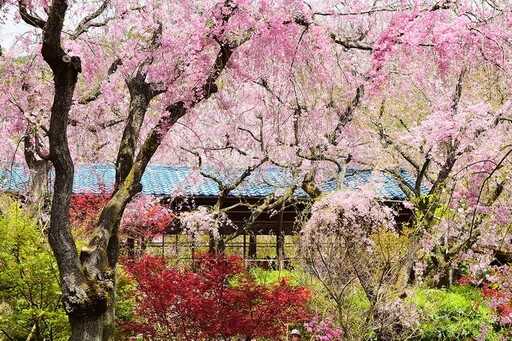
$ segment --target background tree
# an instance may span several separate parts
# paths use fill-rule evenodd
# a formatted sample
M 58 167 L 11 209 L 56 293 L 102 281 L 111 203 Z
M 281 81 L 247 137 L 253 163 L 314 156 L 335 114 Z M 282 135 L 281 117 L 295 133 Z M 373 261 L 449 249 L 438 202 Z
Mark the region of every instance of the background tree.
M 504 56 L 510 53 L 507 38 L 510 33 L 503 25 L 508 15 L 503 9 L 503 3 L 463 5 L 460 1 L 441 6 L 412 8 L 410 12 L 395 15 L 395 22 L 381 35 L 373 63 L 373 72 L 380 73 L 385 81 L 379 84 L 385 91 L 375 97 L 375 102 L 369 107 L 370 113 L 365 119 L 383 148 L 378 150 L 379 158 L 373 158 L 380 167 L 400 181 L 415 210 L 417 236 L 427 248 L 423 265 L 430 264 L 425 270 L 440 284 L 451 283 L 453 275 L 452 269 L 463 263 L 475 268 L 491 261 L 490 253 L 499 252 L 508 239 L 508 221 L 502 207 L 509 194 L 507 177 L 509 151 L 507 134 L 501 118 L 509 109 L 508 99 L 510 88 L 504 78 L 509 72 Z M 407 169 L 416 179 L 411 182 L 403 181 L 400 171 Z M 421 182 L 429 185 L 428 193 L 420 186 Z M 505 219 L 498 223 L 495 214 L 501 215 Z
M 372 189 L 365 192 L 342 190 L 326 194 L 314 203 L 311 209 L 311 217 L 302 228 L 301 252 L 305 267 L 319 282 L 326 294 L 328 301 L 333 303 L 330 309 L 336 316 L 335 324 L 343 329 L 345 337 L 355 340 L 373 338 L 380 340 L 393 340 L 406 339 L 414 333 L 414 316 L 400 297 L 404 294 L 400 276 L 402 269 L 406 264 L 408 247 L 407 238 L 400 237 L 393 227 L 391 211 L 378 202 Z

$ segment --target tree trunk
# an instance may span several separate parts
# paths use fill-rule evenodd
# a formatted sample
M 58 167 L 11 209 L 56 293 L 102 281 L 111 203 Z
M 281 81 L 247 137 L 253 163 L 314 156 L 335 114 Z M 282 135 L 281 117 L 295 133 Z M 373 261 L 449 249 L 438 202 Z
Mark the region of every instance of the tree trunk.
M 116 295 L 115 290 L 113 290 L 107 300 L 107 305 L 105 313 L 103 314 L 103 318 L 102 322 L 103 326 L 102 335 L 102 341 L 114 341 L 115 325 L 115 309 Z M 116 286 L 116 281 L 114 277 L 114 289 Z
M 67 55 L 61 45 L 61 37 L 64 20 L 68 5 L 66 0 L 53 0 L 49 7 L 48 18 L 42 27 L 43 35 L 42 56 L 50 67 L 54 77 L 54 95 L 51 111 L 49 133 L 49 158 L 55 169 L 55 178 L 48 237 L 49 243 L 55 256 L 59 270 L 64 308 L 69 318 L 72 333 L 71 340 L 77 340 L 100 341 L 102 337 L 102 316 L 106 308 L 106 299 L 109 291 L 113 290 L 112 274 L 102 261 L 101 252 L 95 254 L 88 249 L 82 252 L 79 257 L 69 223 L 69 208 L 73 185 L 74 167 L 68 146 L 67 133 L 68 120 L 78 75 L 81 70 L 81 62 L 79 57 Z M 30 23 L 36 20 L 24 13 Z
M 96 316 L 82 316 L 76 317 L 70 316 L 69 320 L 71 327 L 72 335 L 69 341 L 101 341 L 103 333 L 103 320 L 101 314 Z
M 24 139 L 24 152 L 25 160 L 31 172 L 31 178 L 30 191 L 31 195 L 29 209 L 32 214 L 40 221 L 44 209 L 45 209 L 47 197 L 48 175 L 50 167 L 49 160 L 37 160 L 34 149 L 36 148 L 31 142 L 28 136 Z M 27 135 L 29 134 L 29 129 L 27 129 Z
M 54 79 L 54 96 L 52 105 L 48 135 L 49 141 L 49 154 L 47 159 L 51 161 L 55 169 L 55 176 L 48 239 L 56 259 L 59 270 L 63 305 L 68 316 L 72 332 L 71 341 L 85 340 L 89 341 L 112 340 L 114 331 L 115 275 L 119 249 L 117 235 L 123 213 L 127 203 L 142 189 L 140 182 L 145 169 L 170 127 L 192 107 L 209 97 L 218 90 L 215 82 L 226 65 L 235 47 L 226 44 L 222 44 L 212 69 L 203 85 L 192 90 L 197 94 L 191 104 L 179 101 L 166 107 L 168 113 L 162 116 L 157 125 L 151 131 L 135 157 L 136 146 L 146 110 L 152 98 L 164 90 L 154 90 L 151 84 L 145 83 L 145 74 L 141 71 L 133 83 L 126 82 L 132 91 L 131 115 L 122 140 L 118 157 L 115 192 L 103 210 L 97 223 L 94 236 L 86 247 L 78 254 L 69 223 L 69 209 L 73 185 L 74 167 L 68 146 L 67 133 L 68 120 L 78 75 L 81 71 L 80 57 L 68 55 L 61 46 L 61 39 L 68 1 L 64 0 L 52 0 L 48 7 L 46 22 L 30 13 L 25 0 L 18 0 L 19 15 L 26 23 L 43 30 L 42 56 L 51 69 Z M 152 62 L 150 57 L 143 64 Z M 226 14 L 226 20 L 233 13 Z
M 113 279 L 113 287 L 109 294 L 107 298 L 107 303 L 106 310 L 103 316 L 103 324 L 102 341 L 114 341 L 115 323 L 115 312 L 116 292 L 115 288 L 117 283 L 115 275 Z M 116 271 L 119 255 L 119 239 L 117 234 L 118 226 L 115 233 L 111 236 L 107 249 L 109 262 L 109 267 L 114 274 L 116 273 Z
M 256 234 L 253 230 L 249 231 L 249 244 L 248 253 L 247 257 L 252 260 L 256 259 L 257 253 L 257 239 Z

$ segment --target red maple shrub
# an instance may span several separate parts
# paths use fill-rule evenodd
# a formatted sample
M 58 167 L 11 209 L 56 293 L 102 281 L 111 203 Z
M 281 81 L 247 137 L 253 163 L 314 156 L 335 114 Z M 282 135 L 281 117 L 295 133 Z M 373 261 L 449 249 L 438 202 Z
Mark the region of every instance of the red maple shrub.
M 478 280 L 473 277 L 463 276 L 460 279 L 457 284 L 465 286 L 471 286 L 476 290 L 480 291 L 486 303 L 492 310 L 495 313 L 497 322 L 503 327 L 510 330 L 512 323 L 512 295 L 511 276 L 510 266 L 503 266 L 494 268 L 494 273 L 483 280 L 484 279 Z
M 93 230 L 97 219 L 101 211 L 108 201 L 110 196 L 103 194 L 83 193 L 85 194 L 73 194 L 71 198 L 69 214 L 70 223 L 75 228 L 84 228 L 88 232 Z
M 249 272 L 245 270 L 243 261 L 239 256 L 207 254 L 199 255 L 194 266 L 182 269 L 169 267 L 163 257 L 146 256 L 135 262 L 129 262 L 124 266 L 137 282 L 137 293 L 135 311 L 136 320 L 124 323 L 125 330 L 152 340 L 192 340 L 242 338 L 249 340 L 260 337 L 276 340 L 282 339 L 286 334 L 286 323 L 305 321 L 309 316 L 306 306 L 311 294 L 306 288 L 292 285 L 286 278 L 272 285 L 257 283 Z

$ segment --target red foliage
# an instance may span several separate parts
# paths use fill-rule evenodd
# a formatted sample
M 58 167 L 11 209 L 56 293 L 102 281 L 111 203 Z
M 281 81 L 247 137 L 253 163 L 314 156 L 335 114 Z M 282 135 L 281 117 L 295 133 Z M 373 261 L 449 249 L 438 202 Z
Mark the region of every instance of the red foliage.
M 173 213 L 156 201 L 145 198 L 142 200 L 135 200 L 132 204 L 127 206 L 121 229 L 121 233 L 137 239 L 150 238 L 164 231 L 170 224 L 175 216 Z M 110 195 L 106 194 L 97 194 L 88 193 L 84 194 L 73 194 L 70 206 L 70 221 L 72 226 L 76 228 L 83 227 L 88 232 L 94 229 L 96 223 L 103 208 L 109 200 Z
M 505 289 L 507 287 L 507 283 L 490 283 L 479 281 L 471 277 L 462 276 L 460 280 L 456 283 L 459 285 L 469 285 L 475 287 L 475 289 L 480 291 L 487 304 L 496 314 L 499 319 L 501 324 L 512 324 L 512 291 Z M 508 276 L 503 278 L 508 282 Z M 498 280 L 501 276 L 497 276 Z M 505 287 L 501 286 L 504 284 Z
M 98 217 L 103 207 L 104 207 L 110 198 L 104 194 L 96 194 L 88 193 L 86 194 L 73 194 L 71 199 L 69 216 L 71 225 L 76 228 L 81 227 L 85 228 L 86 231 L 91 231 L 95 225 Z
M 500 317 L 502 323 L 511 323 L 510 318 L 512 315 L 512 293 L 504 290 L 496 289 L 491 288 L 487 283 L 484 283 L 481 289 L 483 295 L 490 303 L 491 308 L 495 309 L 495 310 Z
M 474 284 L 476 281 L 473 277 L 469 276 L 461 276 L 459 280 L 455 283 L 460 286 L 474 285 Z
M 263 337 L 279 341 L 286 333 L 285 323 L 305 321 L 309 316 L 306 310 L 306 305 L 311 293 L 305 288 L 291 285 L 285 278 L 272 285 L 258 284 L 244 268 L 243 260 L 237 256 L 204 254 L 199 256 L 195 267 L 182 270 L 168 267 L 164 258 L 150 256 L 146 256 L 137 262 L 127 264 L 127 270 L 136 279 L 138 292 L 135 316 L 139 316 L 139 321 L 126 324 L 126 330 L 139 333 L 152 340 L 186 339 L 191 340 L 243 337 L 247 340 L 252 338 Z

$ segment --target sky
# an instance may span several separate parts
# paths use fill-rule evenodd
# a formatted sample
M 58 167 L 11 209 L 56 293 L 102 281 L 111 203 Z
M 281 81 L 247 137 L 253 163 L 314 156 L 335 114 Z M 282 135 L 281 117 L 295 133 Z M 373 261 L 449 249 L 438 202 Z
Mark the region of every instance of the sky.
M 5 51 L 11 48 L 15 42 L 15 38 L 19 35 L 32 29 L 33 28 L 24 23 L 16 23 L 13 18 L 12 14 L 7 14 L 5 22 L 0 22 L 0 45 Z

